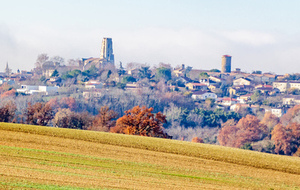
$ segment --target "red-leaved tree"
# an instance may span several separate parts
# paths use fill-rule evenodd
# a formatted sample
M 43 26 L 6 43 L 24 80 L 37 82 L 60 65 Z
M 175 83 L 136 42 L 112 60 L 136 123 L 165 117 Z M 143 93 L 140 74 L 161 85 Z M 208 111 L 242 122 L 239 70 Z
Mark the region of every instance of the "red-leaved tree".
M 226 146 L 241 148 L 244 144 L 254 142 L 262 139 L 267 133 L 267 126 L 261 123 L 260 122 L 255 116 L 251 115 L 247 115 L 247 116 L 239 120 L 240 121 L 236 124 L 231 120 L 227 121 L 224 126 L 221 130 L 218 136 L 218 140 L 221 145 Z
M 191 141 L 191 142 L 198 143 L 204 143 L 203 139 L 198 137 L 194 137 Z
M 275 151 L 277 154 L 281 154 L 292 155 L 295 153 L 296 153 L 300 146 L 300 124 L 296 123 L 290 123 L 286 126 L 285 127 L 282 123 L 276 125 L 271 134 L 272 134 L 272 139 L 274 142 L 275 147 Z
M 125 115 L 117 120 L 116 125 L 116 126 L 111 129 L 111 132 L 113 132 L 134 135 L 139 135 L 143 136 L 156 137 L 169 138 L 169 136 L 163 131 L 163 127 L 162 126 L 166 121 L 166 116 L 159 112 L 154 115 L 152 112 L 154 108 L 149 108 L 136 106 L 132 109 L 127 111 L 125 111 Z

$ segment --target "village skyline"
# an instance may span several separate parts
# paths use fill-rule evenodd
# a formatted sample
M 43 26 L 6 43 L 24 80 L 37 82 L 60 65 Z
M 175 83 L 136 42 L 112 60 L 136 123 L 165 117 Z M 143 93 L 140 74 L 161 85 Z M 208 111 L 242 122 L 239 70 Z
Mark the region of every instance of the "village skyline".
M 242 2 L 234 0 L 224 1 L 197 1 L 191 0 L 187 2 L 181 1 L 160 1 L 140 2 L 136 0 L 120 1 L 91 1 L 87 2 L 81 1 L 46 1 L 40 2 L 35 0 L 25 1 L 14 0 L 7 2 L 3 2 L 0 11 L 0 49 L 1 53 L 0 64 L 2 71 L 8 62 L 13 71 L 19 70 L 29 70 L 34 67 L 37 55 L 45 53 L 51 56 L 60 56 L 66 59 L 64 60 L 99 56 L 102 37 L 111 37 L 114 41 L 114 50 L 116 63 L 122 62 L 124 64 L 132 62 L 146 63 L 152 66 L 161 62 L 175 66 L 183 64 L 191 66 L 196 69 L 204 69 L 219 68 L 221 55 L 229 54 L 233 56 L 232 67 L 241 69 L 247 72 L 258 70 L 265 72 L 272 72 L 277 74 L 296 73 L 298 69 L 300 43 L 299 26 L 299 13 L 296 7 L 299 7 L 300 3 L 293 0 L 288 2 L 276 1 L 260 1 Z

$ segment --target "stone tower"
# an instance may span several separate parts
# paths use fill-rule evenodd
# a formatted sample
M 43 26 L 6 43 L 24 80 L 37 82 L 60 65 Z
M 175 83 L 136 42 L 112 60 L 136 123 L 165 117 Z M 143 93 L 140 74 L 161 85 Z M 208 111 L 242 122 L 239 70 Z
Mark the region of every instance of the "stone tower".
M 109 63 L 114 64 L 114 58 L 113 49 L 112 38 L 103 38 L 101 50 L 100 58 L 103 62 L 104 63 Z
M 222 63 L 221 72 L 224 73 L 230 73 L 231 71 L 231 56 L 229 55 L 223 55 L 222 58 Z

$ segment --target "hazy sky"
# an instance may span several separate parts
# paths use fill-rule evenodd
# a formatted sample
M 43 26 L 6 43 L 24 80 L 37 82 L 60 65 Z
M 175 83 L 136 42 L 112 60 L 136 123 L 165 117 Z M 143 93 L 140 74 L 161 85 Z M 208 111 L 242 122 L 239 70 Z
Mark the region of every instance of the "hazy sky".
M 279 74 L 300 72 L 300 0 L 294 0 L 165 0 L 52 0 L 0 0 L 0 71 L 4 71 L 7 60 L 14 72 L 17 68 L 29 70 L 33 68 L 38 54 L 46 53 L 50 56 L 58 55 L 67 59 L 74 58 L 99 57 L 102 37 L 112 37 L 116 64 L 121 61 L 125 64 L 131 62 L 146 63 L 150 65 L 156 65 L 160 62 L 169 63 L 174 66 L 184 64 L 191 66 L 196 69 L 204 69 L 221 68 L 221 55 L 228 54 L 232 56 L 232 68 L 240 68 L 244 71 L 262 70 L 264 72 L 274 72 Z

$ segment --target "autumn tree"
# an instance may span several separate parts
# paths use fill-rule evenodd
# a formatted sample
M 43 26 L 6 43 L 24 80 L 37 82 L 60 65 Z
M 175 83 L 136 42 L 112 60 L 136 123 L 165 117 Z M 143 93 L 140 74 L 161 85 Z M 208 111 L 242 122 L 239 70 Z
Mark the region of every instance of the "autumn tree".
M 16 90 L 14 89 L 10 89 L 12 90 L 7 91 L 2 94 L 1 93 L 1 98 L 11 97 L 15 97 L 16 95 Z
M 270 112 L 266 112 L 262 120 L 261 119 L 261 123 L 267 126 L 268 130 L 268 134 L 270 134 L 273 129 L 280 121 L 280 119 L 276 116 Z
M 109 132 L 111 128 L 115 126 L 116 122 L 114 119 L 116 118 L 118 114 L 114 111 L 109 109 L 110 108 L 106 106 L 102 106 L 104 107 L 101 107 L 98 114 L 93 121 L 93 125 L 89 128 L 89 130 L 100 131 Z
M 297 105 L 293 107 L 288 110 L 287 113 L 282 116 L 281 119 L 282 124 L 286 126 L 287 125 L 291 122 L 295 122 L 299 124 L 300 124 L 300 105 Z
M 68 108 L 72 111 L 76 110 L 76 100 L 72 97 L 64 97 L 59 101 L 60 107 L 61 108 Z
M 295 123 L 290 123 L 286 126 L 280 123 L 276 125 L 271 134 L 272 134 L 272 140 L 274 141 L 275 147 L 275 151 L 277 154 L 281 154 L 292 155 L 295 153 L 296 153 L 300 146 L 300 124 L 293 122 Z
M 267 126 L 261 123 L 260 122 L 255 116 L 251 115 L 247 115 L 247 116 L 239 120 L 239 121 L 236 125 L 235 122 L 231 120 L 227 121 L 224 126 L 221 130 L 218 136 L 218 140 L 221 145 L 226 146 L 241 148 L 245 143 L 249 143 L 257 141 L 262 139 L 267 133 Z
M 49 100 L 46 104 L 50 106 L 54 112 L 57 112 L 59 107 L 59 103 L 58 98 L 53 98 Z
M 65 108 L 63 109 L 59 109 L 57 113 L 55 115 L 52 121 L 54 126 L 57 127 L 62 128 L 81 129 L 86 129 L 92 125 L 92 117 L 87 113 L 79 113 L 73 112 L 69 109 Z
M 26 109 L 24 114 L 25 120 L 26 123 L 29 124 L 45 126 L 49 124 L 49 122 L 53 119 L 54 113 L 52 107 L 48 104 L 42 102 L 38 102 L 34 104 L 28 103 L 27 109 Z
M 125 111 L 125 115 L 117 120 L 116 125 L 116 126 L 111 129 L 111 132 L 123 133 L 124 134 L 137 135 L 154 137 L 158 137 L 167 138 L 168 136 L 163 130 L 162 124 L 163 125 L 166 121 L 166 116 L 159 112 L 154 115 L 152 112 L 154 108 L 149 108 L 137 106 L 131 109 L 132 110 Z
M 204 143 L 203 139 L 198 137 L 194 137 L 191 142 L 200 143 Z
M 15 113 L 17 109 L 15 104 L 11 101 L 7 103 L 4 106 L 0 107 L 0 122 L 12 122 L 15 116 Z

